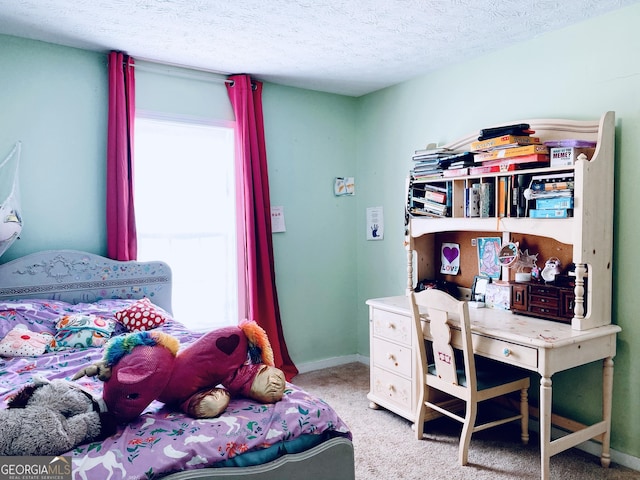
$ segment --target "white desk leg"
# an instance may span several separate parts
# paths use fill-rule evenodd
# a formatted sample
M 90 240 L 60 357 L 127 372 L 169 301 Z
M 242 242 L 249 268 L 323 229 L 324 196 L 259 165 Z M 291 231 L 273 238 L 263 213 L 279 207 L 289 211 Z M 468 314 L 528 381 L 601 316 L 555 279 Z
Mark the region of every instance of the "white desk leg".
M 540 435 L 541 457 L 541 480 L 548 480 L 550 477 L 550 453 L 551 431 L 552 396 L 552 381 L 550 377 L 543 376 L 540 381 Z
M 606 357 L 603 362 L 603 419 L 606 424 L 606 430 L 603 435 L 602 444 L 601 465 L 605 468 L 609 467 L 611 459 L 610 456 L 610 439 L 611 419 L 612 403 L 613 381 L 613 371 L 614 363 L 612 357 Z

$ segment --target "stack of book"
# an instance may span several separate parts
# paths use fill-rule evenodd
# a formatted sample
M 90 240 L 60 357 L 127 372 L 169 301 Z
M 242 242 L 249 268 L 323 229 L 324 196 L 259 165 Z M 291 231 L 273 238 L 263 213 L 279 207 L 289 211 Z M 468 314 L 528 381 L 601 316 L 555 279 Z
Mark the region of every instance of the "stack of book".
M 542 144 L 540 137 L 531 136 L 534 131 L 530 129 L 528 124 L 518 124 L 481 130 L 477 141 L 471 143 L 470 149 L 474 154 L 475 167 L 470 167 L 469 174 L 480 174 L 505 171 L 511 171 L 534 166 L 549 166 L 549 150 L 547 146 Z
M 443 170 L 443 177 L 454 177 L 469 175 L 469 168 L 475 165 L 473 152 L 468 151 L 464 151 L 445 158 L 442 162 L 443 166 L 447 166 Z
M 437 147 L 433 144 L 429 144 L 426 149 L 416 150 L 412 158 L 414 166 L 411 170 L 412 176 L 417 179 L 423 179 L 427 180 L 444 176 L 452 176 L 465 175 L 469 172 L 459 169 L 473 165 L 473 153 L 465 151 L 461 152 L 450 149 L 446 147 Z M 456 170 L 457 175 L 444 174 L 450 170 Z
M 437 147 L 431 143 L 426 149 L 416 150 L 412 158 L 414 166 L 411 170 L 412 177 L 418 179 L 425 179 L 438 178 L 442 177 L 443 166 L 441 165 L 441 161 L 454 153 L 453 151 L 445 147 Z
M 427 183 L 412 184 L 410 189 L 409 208 L 409 213 L 415 215 L 435 217 L 445 217 L 449 215 L 449 205 L 450 193 L 445 186 L 438 185 Z
M 529 187 L 525 193 L 526 198 L 531 201 L 535 202 L 535 208 L 529 209 L 529 216 L 532 218 L 565 218 L 573 216 L 574 196 L 573 198 L 574 186 L 574 172 L 566 172 L 564 173 L 558 173 L 542 175 L 532 175 Z

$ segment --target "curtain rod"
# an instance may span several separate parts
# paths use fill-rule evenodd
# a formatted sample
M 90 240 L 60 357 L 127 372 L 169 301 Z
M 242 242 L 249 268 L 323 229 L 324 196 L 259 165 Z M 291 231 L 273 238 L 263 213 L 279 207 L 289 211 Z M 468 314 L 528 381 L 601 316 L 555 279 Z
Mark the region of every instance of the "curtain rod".
M 163 73 L 172 76 L 204 81 L 208 81 L 232 84 L 234 83 L 231 79 L 225 78 L 223 73 L 217 72 L 191 67 L 181 65 L 155 62 L 143 59 L 134 58 L 135 63 L 129 65 L 143 71 L 147 71 L 157 73 Z

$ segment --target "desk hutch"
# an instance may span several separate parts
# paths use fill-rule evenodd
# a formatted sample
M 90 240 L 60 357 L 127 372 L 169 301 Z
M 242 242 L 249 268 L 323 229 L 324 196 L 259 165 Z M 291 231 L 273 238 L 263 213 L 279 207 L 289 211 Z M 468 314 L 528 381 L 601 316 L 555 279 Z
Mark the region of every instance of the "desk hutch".
M 453 241 L 460 245 L 460 275 L 445 277 L 447 281 L 457 284 L 463 297 L 467 297 L 474 277 L 478 273 L 477 254 L 471 243 L 477 237 L 501 237 L 502 242 L 519 242 L 520 247 L 541 253 L 540 258 L 559 257 L 565 265 L 575 264 L 572 308 L 565 322 L 530 316 L 521 307 L 520 312 L 486 308 L 470 309 L 475 353 L 521 367 L 540 374 L 540 417 L 541 479 L 550 478 L 549 461 L 551 456 L 592 438 L 598 438 L 602 443 L 601 464 L 607 467 L 611 461 L 609 452 L 613 371 L 613 358 L 616 352 L 616 336 L 621 328 L 611 324 L 615 123 L 615 112 L 606 112 L 599 120 L 587 121 L 548 119 L 517 122 L 528 123 L 543 142 L 570 139 L 597 142 L 593 158 L 576 160 L 572 165 L 528 169 L 527 174 L 573 173 L 575 180 L 573 199 L 573 216 L 568 218 L 539 218 L 502 216 L 496 211 L 492 217 L 465 218 L 465 191 L 472 183 L 491 182 L 496 187 L 502 178 L 522 171 L 489 173 L 481 175 L 444 178 L 429 181 L 446 184 L 451 195 L 450 216 L 444 218 L 408 217 L 406 235 L 407 259 L 407 291 L 414 289 L 414 280 L 439 278 L 441 243 Z M 383 407 L 413 422 L 417 406 L 418 390 L 409 299 L 404 296 L 367 300 L 370 310 L 370 341 L 371 371 L 369 399 L 371 408 Z M 551 441 L 552 374 L 595 361 L 603 361 L 603 415 L 601 421 Z M 468 149 L 477 136 L 471 135 L 445 146 L 458 151 Z M 501 278 L 514 286 L 511 269 L 502 268 Z M 423 336 L 430 339 L 429 326 L 426 320 L 423 324 Z

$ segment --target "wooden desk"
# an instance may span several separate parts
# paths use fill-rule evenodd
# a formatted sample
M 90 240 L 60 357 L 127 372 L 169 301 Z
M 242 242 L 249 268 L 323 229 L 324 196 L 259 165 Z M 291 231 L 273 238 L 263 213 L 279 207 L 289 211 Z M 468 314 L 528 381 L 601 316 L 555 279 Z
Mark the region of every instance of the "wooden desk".
M 613 324 L 580 331 L 571 329 L 571 325 L 514 314 L 512 312 L 485 308 L 477 309 L 469 308 L 474 348 L 476 354 L 521 367 L 540 374 L 540 425 L 541 479 L 550 479 L 550 457 L 592 438 L 601 436 L 602 443 L 601 464 L 607 468 L 610 463 L 610 433 L 613 378 L 613 358 L 616 353 L 616 335 L 622 329 Z M 413 421 L 417 405 L 417 391 L 415 355 L 409 353 L 413 347 L 412 324 L 408 297 L 399 296 L 367 300 L 370 309 L 371 387 L 368 397 L 372 407 L 382 406 Z M 601 421 L 551 441 L 552 374 L 599 360 L 603 360 L 603 413 Z M 428 339 L 430 335 L 428 321 L 423 323 L 423 336 Z

